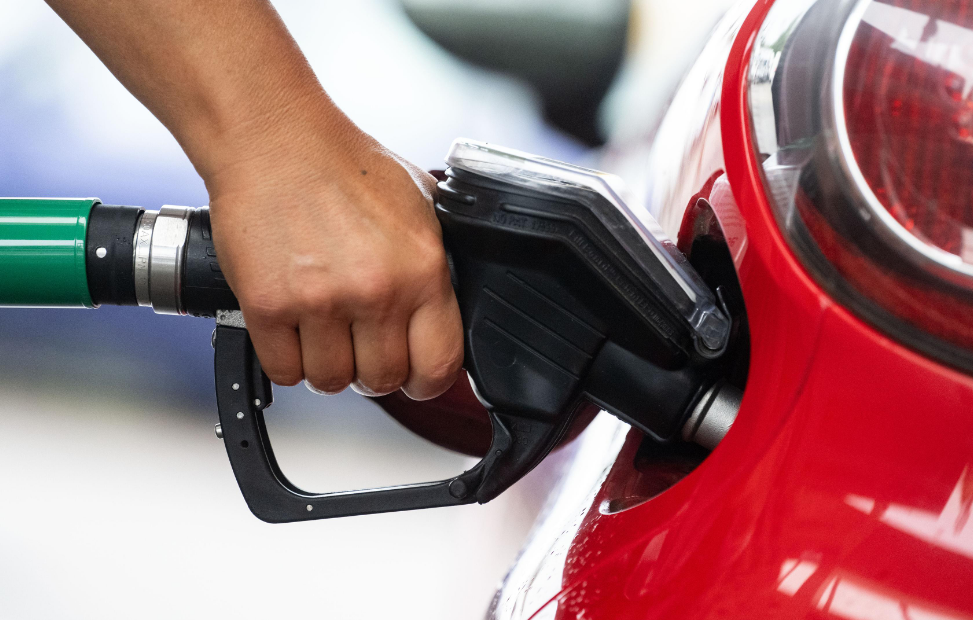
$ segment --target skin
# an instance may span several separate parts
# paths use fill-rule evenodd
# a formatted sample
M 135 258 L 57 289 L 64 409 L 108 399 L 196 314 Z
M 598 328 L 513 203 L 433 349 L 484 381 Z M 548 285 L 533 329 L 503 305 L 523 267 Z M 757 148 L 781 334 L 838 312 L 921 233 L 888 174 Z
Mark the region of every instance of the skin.
M 440 229 L 433 210 L 435 179 L 386 149 L 354 125 L 328 97 L 270 3 L 260 0 L 48 0 L 48 4 L 64 19 L 127 88 L 172 132 L 205 182 L 209 195 L 215 243 L 223 270 L 240 304 L 262 366 L 275 383 L 292 386 L 303 379 L 319 391 L 335 394 L 350 385 L 365 395 L 387 394 L 400 388 L 415 400 L 436 397 L 452 384 L 463 362 L 462 323 L 451 286 Z

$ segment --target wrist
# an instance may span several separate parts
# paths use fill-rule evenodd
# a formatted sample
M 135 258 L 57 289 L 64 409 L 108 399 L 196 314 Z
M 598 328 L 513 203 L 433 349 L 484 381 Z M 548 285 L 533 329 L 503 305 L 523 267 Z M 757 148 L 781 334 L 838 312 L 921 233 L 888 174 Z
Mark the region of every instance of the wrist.
M 307 91 L 275 96 L 275 100 L 264 105 L 241 104 L 220 114 L 220 120 L 203 128 L 196 128 L 185 132 L 189 137 L 183 143 L 184 149 L 212 195 L 224 187 L 250 175 L 297 165 L 311 157 L 320 160 L 322 155 L 340 152 L 348 143 L 360 142 L 361 131 L 337 108 L 323 90 L 318 87 Z

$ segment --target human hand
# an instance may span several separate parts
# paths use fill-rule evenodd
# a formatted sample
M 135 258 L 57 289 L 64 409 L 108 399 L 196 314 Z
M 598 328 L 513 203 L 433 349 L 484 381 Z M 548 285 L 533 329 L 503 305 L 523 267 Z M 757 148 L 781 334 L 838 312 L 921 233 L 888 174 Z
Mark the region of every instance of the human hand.
M 213 231 L 222 269 L 240 304 L 263 368 L 274 382 L 289 385 L 304 379 L 323 392 L 338 392 L 351 382 L 365 394 L 383 394 L 401 387 L 414 399 L 432 398 L 448 388 L 462 363 L 463 348 L 459 310 L 451 288 L 439 226 L 433 210 L 434 179 L 388 151 L 354 125 L 329 98 L 269 1 L 221 2 L 128 0 L 108 3 L 79 0 L 47 0 L 135 96 L 145 104 L 174 135 L 206 183 L 210 194 Z
M 220 156 L 221 164 L 204 177 L 210 192 L 214 239 L 223 272 L 237 297 L 262 366 L 273 382 L 291 386 L 302 379 L 321 392 L 336 393 L 351 384 L 355 390 L 372 397 L 401 389 L 414 400 L 436 397 L 451 386 L 463 362 L 462 322 L 451 284 L 439 225 L 434 212 L 435 179 L 390 152 L 351 124 L 341 127 L 302 119 L 298 124 L 278 118 L 235 142 L 232 153 Z

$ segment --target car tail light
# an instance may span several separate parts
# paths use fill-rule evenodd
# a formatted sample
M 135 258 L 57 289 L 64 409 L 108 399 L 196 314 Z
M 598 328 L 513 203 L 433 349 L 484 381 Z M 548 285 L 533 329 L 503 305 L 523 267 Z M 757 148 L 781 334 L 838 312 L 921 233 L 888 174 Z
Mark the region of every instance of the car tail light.
M 953 365 L 973 369 L 973 0 L 779 0 L 766 16 L 751 57 L 749 99 L 755 147 L 763 160 L 764 178 L 775 213 L 788 241 L 818 282 L 838 300 L 894 338 Z

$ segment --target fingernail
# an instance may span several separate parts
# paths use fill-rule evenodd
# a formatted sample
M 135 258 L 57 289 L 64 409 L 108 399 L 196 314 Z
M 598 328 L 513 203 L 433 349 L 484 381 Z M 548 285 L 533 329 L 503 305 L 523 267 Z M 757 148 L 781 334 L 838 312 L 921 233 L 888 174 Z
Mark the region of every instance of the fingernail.
M 372 391 L 358 382 L 356 381 L 350 385 L 351 389 L 360 395 L 367 397 L 375 397 L 380 395 Z
M 306 388 L 313 393 L 320 395 L 329 395 L 326 391 L 320 390 L 315 387 L 306 379 L 303 382 Z

